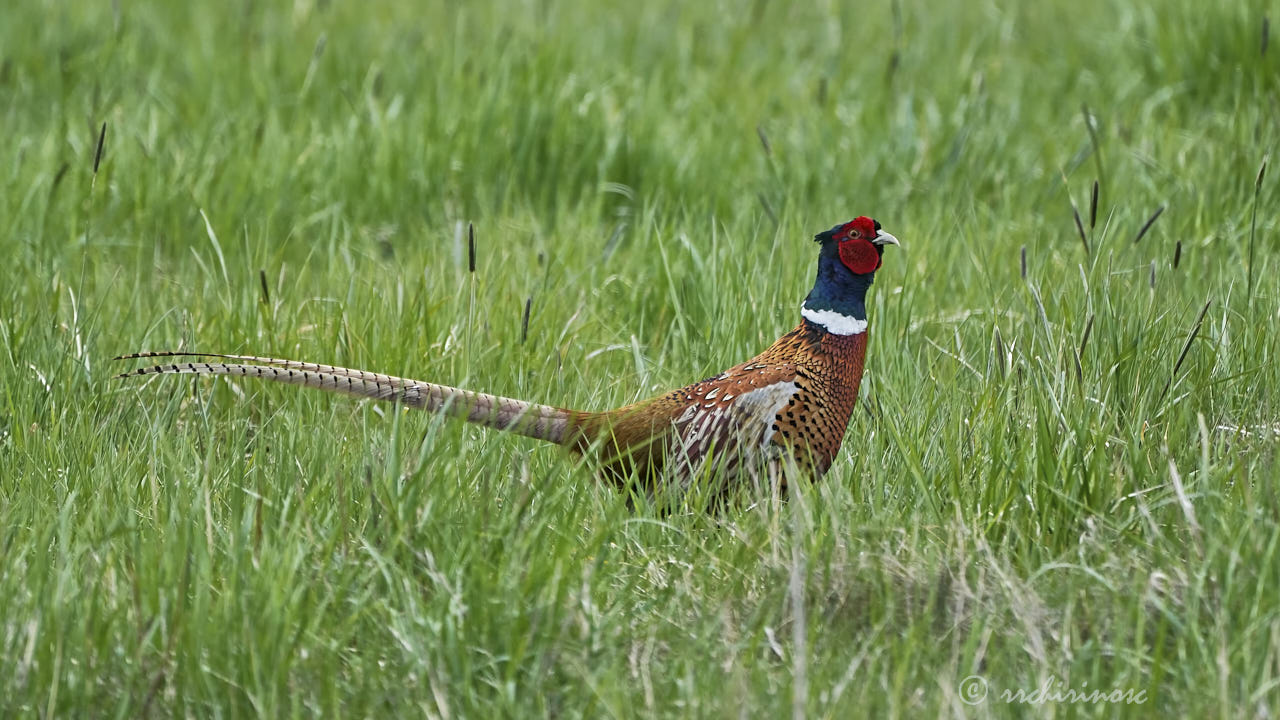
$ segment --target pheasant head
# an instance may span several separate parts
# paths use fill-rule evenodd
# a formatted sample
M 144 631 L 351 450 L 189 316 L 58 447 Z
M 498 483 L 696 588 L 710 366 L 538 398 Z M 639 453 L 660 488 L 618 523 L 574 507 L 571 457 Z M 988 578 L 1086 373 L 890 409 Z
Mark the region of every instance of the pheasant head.
M 880 223 L 868 217 L 861 216 L 815 236 L 815 240 L 821 244 L 815 285 L 802 305 L 802 316 L 811 322 L 822 326 L 829 332 L 840 335 L 858 334 L 866 330 L 865 298 L 876 271 L 881 265 L 885 245 L 899 245 L 897 238 L 881 229 Z

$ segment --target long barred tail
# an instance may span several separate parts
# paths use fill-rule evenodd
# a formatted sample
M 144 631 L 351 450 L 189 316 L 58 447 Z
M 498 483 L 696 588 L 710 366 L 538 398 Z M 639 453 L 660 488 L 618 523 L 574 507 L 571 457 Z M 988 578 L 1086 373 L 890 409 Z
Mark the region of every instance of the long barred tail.
M 138 352 L 114 358 L 120 360 L 143 358 L 218 358 L 235 362 L 179 362 L 142 368 L 115 376 L 120 378 L 165 374 L 225 375 L 255 377 L 283 383 L 403 404 L 410 407 L 461 419 L 480 425 L 559 444 L 573 441 L 577 423 L 585 414 L 544 405 L 441 385 L 359 370 L 291 360 L 233 354 L 173 352 Z

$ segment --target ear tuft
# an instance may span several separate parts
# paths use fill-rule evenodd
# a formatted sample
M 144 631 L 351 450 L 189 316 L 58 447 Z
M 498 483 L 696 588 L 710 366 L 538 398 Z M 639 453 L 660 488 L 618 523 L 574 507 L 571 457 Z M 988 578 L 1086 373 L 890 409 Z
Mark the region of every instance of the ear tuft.
M 830 229 L 814 236 L 814 242 L 823 243 L 834 239 L 836 234 L 841 230 L 843 226 L 838 225 Z

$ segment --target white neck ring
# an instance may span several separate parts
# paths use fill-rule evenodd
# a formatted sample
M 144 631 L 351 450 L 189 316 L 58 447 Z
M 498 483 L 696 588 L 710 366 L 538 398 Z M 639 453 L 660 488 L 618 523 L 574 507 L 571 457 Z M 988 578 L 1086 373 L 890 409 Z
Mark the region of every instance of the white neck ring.
M 825 328 L 828 332 L 838 335 L 852 335 L 865 333 L 867 328 L 867 320 L 844 315 L 832 310 L 813 310 L 802 304 L 801 315 L 806 319 Z

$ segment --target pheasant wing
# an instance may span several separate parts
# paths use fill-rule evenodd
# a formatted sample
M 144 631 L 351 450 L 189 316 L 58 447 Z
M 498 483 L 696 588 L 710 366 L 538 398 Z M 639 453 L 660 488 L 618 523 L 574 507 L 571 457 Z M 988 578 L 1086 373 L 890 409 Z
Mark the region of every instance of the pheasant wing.
M 718 462 L 727 478 L 736 478 L 743 469 L 753 472 L 763 464 L 778 460 L 796 435 L 795 405 L 800 401 L 803 381 L 794 364 L 753 362 L 737 366 L 719 375 L 683 389 L 684 407 L 674 419 L 674 431 L 677 442 L 672 460 L 682 475 L 691 476 L 708 461 Z

